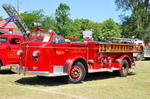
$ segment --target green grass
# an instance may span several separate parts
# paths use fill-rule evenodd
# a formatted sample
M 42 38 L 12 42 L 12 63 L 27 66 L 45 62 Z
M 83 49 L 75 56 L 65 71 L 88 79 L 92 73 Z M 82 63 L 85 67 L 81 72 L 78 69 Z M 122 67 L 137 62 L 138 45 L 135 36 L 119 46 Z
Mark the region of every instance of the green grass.
M 4 71 L 0 71 L 0 99 L 52 99 L 85 99 L 136 99 L 150 99 L 150 61 L 140 61 L 136 62 L 139 67 L 139 68 L 134 69 L 130 70 L 129 74 L 130 75 L 126 77 L 122 77 L 114 76 L 111 72 L 105 73 L 100 73 L 88 74 L 83 83 L 77 84 L 64 84 L 61 78 L 51 78 L 39 79 L 38 77 L 34 76 L 24 76 L 12 73 L 13 72 Z

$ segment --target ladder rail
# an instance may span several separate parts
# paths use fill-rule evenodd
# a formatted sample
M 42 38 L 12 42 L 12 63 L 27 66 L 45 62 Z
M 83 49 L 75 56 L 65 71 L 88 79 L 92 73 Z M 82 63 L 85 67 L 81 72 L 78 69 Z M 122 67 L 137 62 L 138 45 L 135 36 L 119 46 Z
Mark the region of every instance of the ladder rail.
M 15 20 L 15 23 L 22 33 L 25 33 L 30 30 L 28 28 L 22 19 L 21 17 L 16 10 L 14 6 L 6 4 L 3 4 L 2 6 L 3 8 L 10 17 L 12 17 L 13 16 Z

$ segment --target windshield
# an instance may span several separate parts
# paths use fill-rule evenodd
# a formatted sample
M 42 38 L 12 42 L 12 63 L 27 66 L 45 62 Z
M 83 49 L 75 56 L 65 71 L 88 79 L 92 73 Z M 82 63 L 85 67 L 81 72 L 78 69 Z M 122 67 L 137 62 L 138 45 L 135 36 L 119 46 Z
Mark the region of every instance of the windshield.
M 8 38 L 4 37 L 0 37 L 0 43 L 6 43 Z
M 31 32 L 31 34 L 29 36 L 29 41 L 35 40 L 34 41 L 48 42 L 50 40 L 52 33 L 45 30 L 46 31 L 39 31 L 35 32 L 37 31 Z M 52 42 L 52 43 L 59 44 L 66 44 L 65 39 L 60 35 L 55 34 L 53 39 Z
M 51 35 L 52 34 L 47 31 L 39 31 L 35 32 L 32 32 L 29 37 L 30 42 L 31 41 L 33 40 L 37 41 L 48 42 L 51 36 Z

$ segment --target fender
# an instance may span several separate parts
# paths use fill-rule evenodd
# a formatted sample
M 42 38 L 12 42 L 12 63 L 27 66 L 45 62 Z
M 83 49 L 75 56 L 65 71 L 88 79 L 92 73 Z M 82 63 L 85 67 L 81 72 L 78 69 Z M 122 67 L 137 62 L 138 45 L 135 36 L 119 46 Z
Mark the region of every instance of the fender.
M 121 64 L 123 60 L 123 59 L 128 58 L 131 63 L 131 60 L 129 56 L 127 55 L 123 55 L 121 56 L 115 60 L 115 64 L 116 68 L 120 68 L 119 69 L 121 68 Z M 130 63 L 129 62 L 129 64 L 130 64 Z
M 4 54 L 0 53 L 0 60 L 2 61 L 2 65 L 5 66 L 6 64 L 6 56 Z
M 64 68 L 64 72 L 68 74 L 69 76 L 70 70 L 73 64 L 76 60 L 80 58 L 84 60 L 85 62 L 85 58 L 82 56 L 71 56 L 73 57 L 69 57 L 66 62 Z

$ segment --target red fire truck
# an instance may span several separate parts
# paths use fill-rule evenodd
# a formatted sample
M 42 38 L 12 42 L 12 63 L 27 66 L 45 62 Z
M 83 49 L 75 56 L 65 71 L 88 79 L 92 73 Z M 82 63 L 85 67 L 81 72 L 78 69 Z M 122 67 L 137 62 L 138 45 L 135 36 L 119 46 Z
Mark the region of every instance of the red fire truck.
M 17 54 L 17 50 L 21 49 L 20 48 L 20 43 L 24 42 L 23 41 L 23 37 L 21 35 L 13 34 L 2 34 L 4 35 L 0 35 L 0 69 L 2 66 L 6 66 L 10 67 L 7 65 L 18 64 L 19 62 L 19 56 Z
M 129 68 L 134 68 L 135 64 L 133 58 L 133 54 L 134 52 L 141 53 L 142 49 L 140 45 L 130 44 L 111 43 L 99 42 L 90 41 L 88 42 L 65 42 L 64 38 L 61 36 L 56 34 L 55 31 L 51 30 L 37 28 L 37 30 L 32 30 L 29 36 L 30 37 L 29 41 L 25 42 L 21 44 L 21 48 L 22 49 L 17 52 L 20 57 L 20 59 L 19 66 L 15 66 L 13 67 L 13 71 L 20 73 L 27 74 L 31 74 L 43 76 L 65 76 L 66 81 L 73 83 L 77 83 L 82 81 L 85 77 L 87 72 L 88 73 L 110 71 L 112 71 L 117 73 L 122 77 L 128 76 L 128 72 Z

